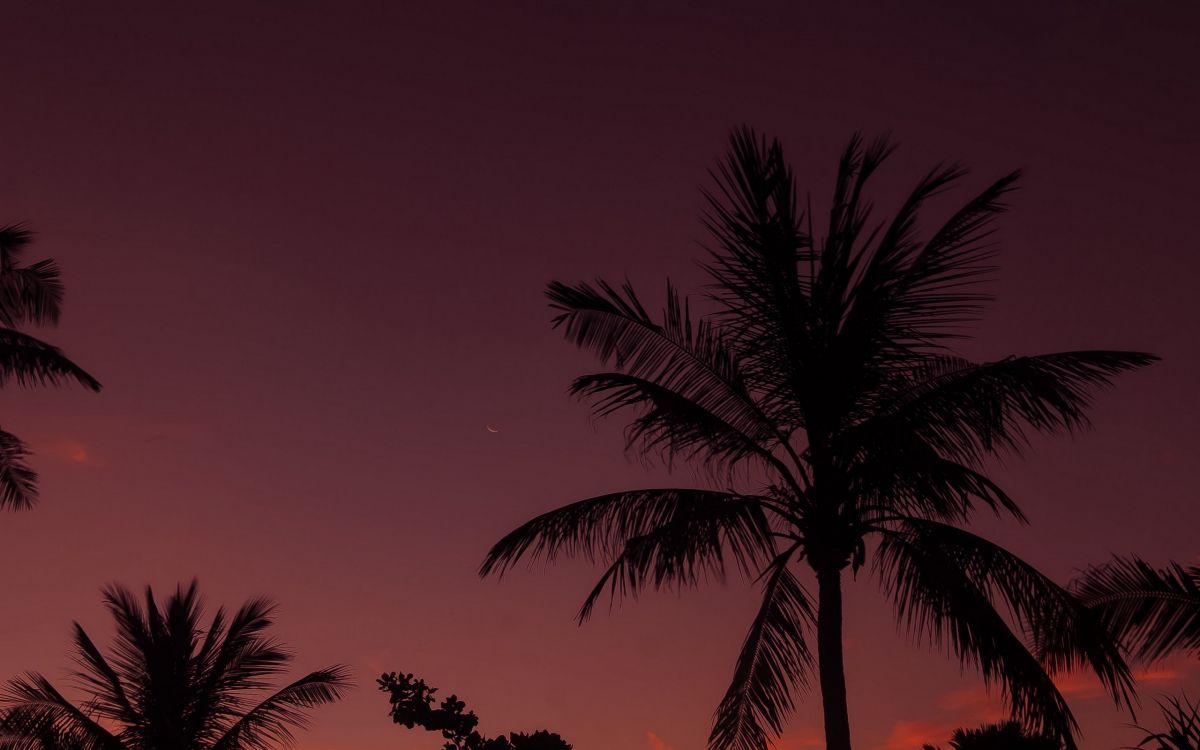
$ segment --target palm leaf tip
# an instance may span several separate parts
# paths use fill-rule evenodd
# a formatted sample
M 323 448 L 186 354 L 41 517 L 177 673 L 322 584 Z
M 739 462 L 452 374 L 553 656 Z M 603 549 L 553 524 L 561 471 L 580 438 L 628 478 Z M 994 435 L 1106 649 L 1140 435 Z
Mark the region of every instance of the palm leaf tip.
M 765 750 L 768 746 L 768 733 L 779 736 L 788 715 L 794 707 L 794 693 L 805 686 L 814 663 L 804 637 L 804 629 L 815 622 L 815 611 L 809 595 L 787 566 L 793 552 L 788 551 L 778 556 L 769 569 L 763 587 L 763 602 L 743 644 L 731 683 L 717 710 L 709 740 L 710 750 Z
M 1000 683 L 1015 718 L 1039 733 L 1054 735 L 1072 749 L 1078 727 L 1072 713 L 1050 675 L 1083 665 L 1092 670 L 1118 705 L 1132 706 L 1132 676 L 1111 636 L 1075 597 L 1005 550 L 970 533 L 948 525 L 914 518 L 884 533 L 876 566 L 885 590 L 893 597 L 898 617 L 916 639 L 951 648 L 962 662 L 976 665 L 986 681 Z M 1006 607 L 1021 627 L 1016 632 L 1000 611 Z M 1031 653 L 1022 633 L 1033 636 L 1038 654 Z
M 1150 660 L 1158 659 L 1177 649 L 1200 651 L 1200 566 L 1183 567 L 1175 562 L 1163 567 L 1155 567 L 1139 557 L 1118 557 L 1106 564 L 1089 568 L 1073 584 L 1073 590 L 1085 604 L 1094 610 L 1108 627 L 1122 639 L 1137 657 Z
M 65 356 L 61 350 L 34 337 L 11 328 L 0 327 L 0 385 L 13 381 L 23 387 L 42 385 L 60 385 L 73 382 L 93 391 L 100 391 L 101 385 L 98 380 Z

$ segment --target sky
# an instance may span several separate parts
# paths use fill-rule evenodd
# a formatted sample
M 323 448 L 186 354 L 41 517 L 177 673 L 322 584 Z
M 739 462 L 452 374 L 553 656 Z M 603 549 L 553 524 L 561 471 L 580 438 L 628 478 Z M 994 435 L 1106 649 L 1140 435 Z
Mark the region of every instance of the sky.
M 736 578 L 691 592 L 650 594 L 578 627 L 572 617 L 599 570 L 582 563 L 519 570 L 499 582 L 475 576 L 487 547 L 530 516 L 575 499 L 626 488 L 702 482 L 684 468 L 673 475 L 624 454 L 620 422 L 595 423 L 564 389 L 593 363 L 551 331 L 542 289 L 549 280 L 630 279 L 657 308 L 668 276 L 686 291 L 700 288 L 702 187 L 732 128 L 744 122 L 781 139 L 818 211 L 831 189 L 836 157 L 852 132 L 891 132 L 902 147 L 878 182 L 877 205 L 886 210 L 934 162 L 959 159 L 973 167 L 972 187 L 1020 166 L 1028 176 L 1003 223 L 997 301 L 963 353 L 982 358 L 1078 348 L 1139 348 L 1164 358 L 1097 399 L 1093 432 L 1037 441 L 1029 455 L 997 466 L 996 477 L 1024 506 L 1032 525 L 983 521 L 981 530 L 1061 581 L 1116 552 L 1196 563 L 1198 375 L 1195 221 L 1200 124 L 1194 44 L 1200 9 L 1185 2 L 602 3 L 516 1 L 505 3 L 6 3 L 0 126 L 0 222 L 25 222 L 38 233 L 30 256 L 58 259 L 69 290 L 60 328 L 39 332 L 102 380 L 105 390 L 3 391 L 3 426 L 31 443 L 44 494 L 36 511 L 0 516 L 1 678 L 32 669 L 63 678 L 72 619 L 102 639 L 110 632 L 98 593 L 108 581 L 165 591 L 196 576 L 212 607 L 267 593 L 279 602 L 277 634 L 296 650 L 296 672 L 346 662 L 359 685 L 341 704 L 319 710 L 300 750 L 417 750 L 439 746 L 439 737 L 391 725 L 375 675 L 408 670 L 465 699 L 488 733 L 552 728 L 581 750 L 700 750 L 755 607 L 754 587 Z M 856 748 L 906 750 L 999 714 L 974 673 L 906 642 L 872 579 L 863 575 L 847 589 L 847 677 Z M 1082 722 L 1087 750 L 1130 744 L 1139 737 L 1084 676 L 1067 677 L 1062 686 Z M 1142 720 L 1153 723 L 1156 694 L 1200 689 L 1200 664 L 1184 656 L 1144 670 Z M 798 710 L 778 750 L 820 747 L 820 704 L 811 695 Z

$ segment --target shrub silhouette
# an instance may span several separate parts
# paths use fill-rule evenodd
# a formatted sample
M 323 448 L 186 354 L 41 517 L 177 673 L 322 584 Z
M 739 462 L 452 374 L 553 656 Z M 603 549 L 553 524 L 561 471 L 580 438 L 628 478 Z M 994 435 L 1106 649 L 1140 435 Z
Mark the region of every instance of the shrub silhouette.
M 389 693 L 392 721 L 409 729 L 420 727 L 428 731 L 440 732 L 445 741 L 444 750 L 571 750 L 572 746 L 556 734 L 541 729 L 531 734 L 515 733 L 488 739 L 477 731 L 478 718 L 474 712 L 465 710 L 465 703 L 454 695 L 448 696 L 435 707 L 435 694 L 438 690 L 410 674 L 392 672 L 381 676 L 378 682 L 381 691 Z

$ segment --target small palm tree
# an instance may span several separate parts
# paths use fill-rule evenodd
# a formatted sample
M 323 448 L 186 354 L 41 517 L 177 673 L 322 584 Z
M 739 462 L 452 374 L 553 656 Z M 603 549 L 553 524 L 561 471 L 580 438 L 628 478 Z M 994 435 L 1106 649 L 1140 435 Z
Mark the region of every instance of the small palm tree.
M 851 750 L 842 645 L 842 578 L 872 560 L 877 579 L 915 640 L 946 647 L 1004 693 L 1017 720 L 1074 748 L 1075 720 L 1049 673 L 1086 664 L 1120 701 L 1128 698 L 1132 680 L 1116 645 L 1075 597 L 1010 552 L 963 529 L 981 508 L 1024 519 L 1016 503 L 983 472 L 987 457 L 1019 450 L 1030 433 L 1080 428 L 1093 393 L 1120 373 L 1155 361 L 1148 353 L 1080 350 L 975 363 L 949 349 L 988 298 L 977 286 L 992 267 L 994 220 L 1019 177 L 1015 172 L 993 182 L 922 239 L 916 226 L 923 207 L 966 175 L 960 166 L 936 167 L 920 180 L 891 220 L 875 220 L 864 188 L 894 148 L 883 138 L 868 146 L 854 136 L 841 159 L 824 239 L 815 237 L 813 212 L 799 210 L 795 182 L 781 146 L 744 129 L 733 136 L 729 158 L 718 168 L 706 224 L 717 243 L 707 267 L 715 313 L 694 320 L 688 303 L 669 285 L 662 319 L 652 318 L 630 286 L 552 283 L 547 291 L 566 339 L 595 353 L 611 370 L 577 378 L 570 391 L 593 401 L 598 416 L 632 412 L 627 445 L 645 454 L 692 461 L 720 483 L 717 488 L 659 488 L 616 492 L 581 501 L 537 517 L 500 540 L 488 554 L 480 574 L 501 574 L 523 558 L 574 556 L 604 560 L 608 567 L 578 613 L 584 621 L 607 590 L 614 598 L 653 586 L 692 586 L 733 566 L 760 577 L 764 592 L 709 738 L 713 749 L 758 750 L 781 730 L 798 688 L 815 672 L 821 689 L 827 750 Z M 803 582 L 802 560 L 816 584 L 815 595 Z
M 1138 657 L 1149 660 L 1157 659 L 1177 650 L 1200 651 L 1200 566 L 1183 566 L 1173 563 L 1159 569 L 1136 557 L 1117 557 L 1108 563 L 1088 569 L 1074 584 L 1074 590 L 1083 602 L 1099 613 L 1108 626 L 1124 639 L 1131 650 Z
M 94 391 L 101 389 L 99 382 L 64 356 L 60 350 L 17 329 L 25 325 L 55 325 L 59 319 L 63 292 L 59 269 L 54 260 L 46 259 L 23 266 L 20 261 L 24 250 L 31 240 L 31 232 L 17 225 L 0 226 L 0 387 L 15 381 L 19 386 L 52 385 L 74 382 Z M 0 430 L 0 509 L 28 509 L 37 500 L 37 476 L 27 463 L 29 452 L 24 442 L 10 432 Z
M 48 679 L 37 673 L 10 680 L 0 702 L 0 747 L 4 750 L 268 750 L 291 743 L 293 728 L 307 725 L 309 709 L 337 700 L 348 686 L 346 667 L 335 666 L 313 672 L 261 698 L 253 695 L 271 687 L 268 679 L 283 672 L 293 655 L 265 633 L 273 623 L 273 603 L 261 598 L 248 601 L 230 619 L 221 608 L 205 629 L 195 581 L 186 589 L 179 587 L 160 609 L 150 587 L 146 590 L 144 608 L 130 591 L 117 585 L 104 589 L 104 601 L 116 624 L 115 642 L 109 656 L 105 657 L 78 623 L 74 625 L 74 655 L 79 668 L 73 675 L 89 697 L 78 706 L 67 699 Z
M 949 743 L 951 750 L 1061 750 L 1062 744 L 1058 740 L 1041 736 L 1027 734 L 1018 722 L 1011 721 L 1003 723 L 986 725 L 975 729 L 956 729 Z M 932 746 L 925 745 L 923 750 L 938 750 Z

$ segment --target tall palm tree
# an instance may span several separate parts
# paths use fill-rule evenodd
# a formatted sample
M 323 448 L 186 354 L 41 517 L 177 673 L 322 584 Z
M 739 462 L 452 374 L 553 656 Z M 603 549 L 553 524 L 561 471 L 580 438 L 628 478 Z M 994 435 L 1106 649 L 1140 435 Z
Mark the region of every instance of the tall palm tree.
M 161 609 L 150 587 L 146 589 L 144 607 L 130 590 L 115 585 L 105 588 L 103 599 L 117 626 L 111 654 L 104 656 L 78 622 L 74 626 L 74 656 L 79 669 L 73 674 L 88 700 L 76 706 L 45 677 L 35 672 L 9 681 L 0 701 L 0 748 L 7 750 L 266 750 L 291 743 L 293 728 L 306 726 L 310 709 L 337 700 L 348 686 L 346 667 L 334 666 L 313 672 L 265 696 L 255 694 L 271 688 L 269 679 L 283 672 L 293 655 L 265 632 L 272 626 L 274 605 L 262 597 L 245 602 L 230 619 L 222 607 L 204 628 L 202 606 L 194 580 L 186 589 L 179 586 Z
M 55 325 L 59 319 L 63 294 L 59 268 L 53 259 L 44 259 L 28 265 L 21 265 L 21 257 L 31 238 L 30 232 L 19 225 L 0 226 L 0 387 L 14 382 L 23 387 L 38 385 L 57 385 L 74 382 L 94 391 L 101 389 L 99 382 L 68 359 L 58 349 L 17 329 L 25 325 Z M 24 442 L 11 433 L 0 429 L 0 509 L 28 509 L 37 500 L 37 475 L 26 462 L 29 452 Z
M 1089 568 L 1074 584 L 1074 591 L 1083 602 L 1096 611 L 1110 628 L 1125 640 L 1131 651 L 1139 658 L 1155 660 L 1177 650 L 1200 652 L 1200 566 L 1182 566 L 1174 562 L 1159 569 L 1137 557 L 1118 557 L 1106 564 Z
M 627 444 L 646 455 L 694 462 L 722 489 L 654 488 L 604 494 L 538 516 L 501 539 L 485 558 L 480 575 L 501 574 L 522 558 L 600 557 L 609 565 L 578 614 L 582 622 L 606 590 L 615 598 L 647 587 L 691 586 L 731 565 L 761 576 L 763 597 L 714 720 L 711 747 L 755 750 L 780 731 L 798 688 L 815 668 L 822 693 L 827 750 L 849 750 L 851 743 L 842 652 L 842 574 L 868 563 L 914 639 L 946 647 L 1002 689 L 1017 720 L 1073 746 L 1074 718 L 1049 674 L 1081 664 L 1092 668 L 1118 700 L 1127 699 L 1132 680 L 1117 648 L 1073 596 L 1014 555 L 962 528 L 980 508 L 1024 519 L 1016 503 L 982 472 L 988 456 L 1019 450 L 1030 433 L 1082 428 L 1092 393 L 1119 373 L 1154 361 L 1149 354 L 1096 350 L 1013 357 L 976 364 L 950 351 L 962 325 L 976 320 L 987 297 L 977 286 L 991 268 L 993 222 L 1019 177 L 1015 172 L 993 182 L 923 240 L 916 225 L 924 204 L 966 176 L 961 166 L 937 166 L 922 178 L 890 220 L 875 220 L 864 189 L 894 148 L 885 138 L 868 145 L 855 135 L 841 158 L 825 237 L 815 240 L 812 211 L 799 211 L 794 177 L 780 146 L 744 129 L 733 134 L 729 156 L 716 170 L 705 223 L 716 242 L 707 265 L 713 313 L 694 318 L 687 303 L 669 283 L 662 319 L 652 318 L 630 286 L 553 283 L 548 288 L 556 328 L 613 368 L 576 379 L 570 392 L 591 400 L 598 416 L 632 412 Z M 802 580 L 802 560 L 816 582 L 815 595 Z M 815 659 L 808 635 L 816 630 Z M 1041 634 L 1032 645 L 1022 634 Z

